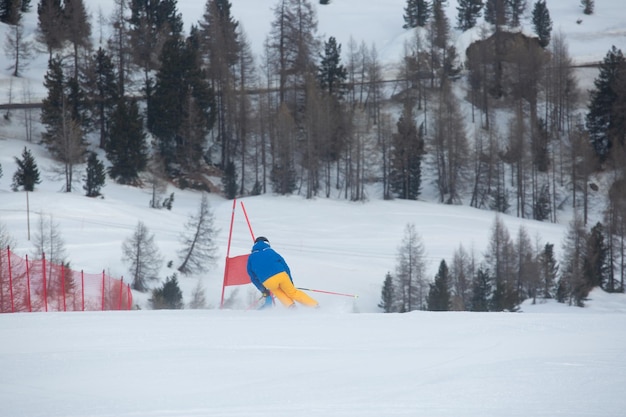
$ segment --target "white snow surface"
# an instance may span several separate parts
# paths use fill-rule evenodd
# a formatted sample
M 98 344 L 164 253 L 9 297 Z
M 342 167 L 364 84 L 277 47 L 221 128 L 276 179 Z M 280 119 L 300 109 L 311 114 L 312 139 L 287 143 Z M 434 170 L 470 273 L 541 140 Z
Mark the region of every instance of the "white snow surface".
M 550 416 L 623 417 L 626 399 L 622 394 L 626 383 L 626 320 L 624 299 L 620 297 L 621 312 L 595 311 L 592 305 L 584 310 L 550 305 L 535 313 L 473 313 L 345 314 L 324 310 L 223 311 L 211 310 L 6 314 L 0 316 L 0 370 L 0 415 L 10 417 L 195 417 L 204 416 L 245 417 L 318 416 L 322 417 L 439 416 L 453 417 Z
M 366 417 L 402 416 L 497 417 L 515 416 L 620 417 L 626 415 L 626 295 L 593 290 L 585 308 L 570 307 L 553 302 L 525 303 L 519 313 L 416 312 L 405 314 L 382 314 L 377 306 L 385 274 L 393 271 L 406 224 L 414 223 L 426 247 L 428 276 L 433 277 L 442 258 L 449 262 L 459 244 L 482 260 L 496 215 L 464 206 L 445 206 L 422 201 L 382 201 L 376 189 L 368 190 L 369 201 L 356 203 L 340 199 L 264 196 L 243 198 L 255 235 L 265 235 L 290 264 L 296 285 L 307 288 L 358 295 L 358 298 L 310 292 L 322 305 L 320 310 L 276 308 L 265 312 L 248 309 L 259 293 L 249 285 L 226 290 L 234 308 L 218 310 L 232 202 L 210 194 L 217 228 L 217 262 L 208 273 L 178 278 L 186 303 L 199 281 L 211 306 L 206 310 L 148 311 L 148 294 L 133 293 L 140 311 L 112 312 L 0 314 L 0 417 L 279 417 L 283 416 Z M 54 163 L 38 144 L 25 142 L 19 111 L 13 113 L 13 124 L 0 118 L 0 220 L 17 241 L 14 250 L 18 255 L 31 255 L 34 247 L 28 239 L 40 215 L 51 216 L 61 232 L 73 268 L 94 274 L 103 270 L 115 277 L 129 275 L 121 259 L 121 245 L 141 219 L 152 233 L 165 260 L 176 262 L 184 222 L 198 209 L 199 192 L 176 190 L 173 211 L 148 209 L 149 192 L 107 182 L 101 199 L 85 198 L 78 183 L 73 193 L 65 193 Z M 397 62 L 410 33 L 401 29 L 404 0 L 334 0 L 330 6 L 317 6 L 321 35 L 337 37 L 345 54 L 350 37 L 369 46 L 375 43 L 383 63 Z M 577 0 L 548 2 L 555 29 L 564 31 L 576 63 L 599 62 L 613 44 L 626 51 L 626 15 L 622 0 L 597 1 L 594 16 L 583 16 Z M 46 58 L 44 53 L 31 63 L 23 78 L 10 77 L 3 58 L 0 62 L 0 101 L 6 102 L 11 92 L 13 102 L 42 97 Z M 258 55 L 271 23 L 273 0 L 232 0 L 234 17 L 242 23 Z M 536 244 L 554 243 L 558 258 L 570 213 L 560 211 L 558 225 L 501 216 L 513 239 L 522 224 Z M 26 213 L 26 193 L 10 191 L 15 162 L 25 145 L 33 151 L 44 181 L 29 196 L 30 213 Z M 249 252 L 251 239 L 241 208 L 237 206 L 231 256 Z M 201 17 L 205 1 L 178 0 L 187 28 Z M 85 1 L 94 16 L 111 12 L 113 0 Z M 37 15 L 33 11 L 25 19 L 31 35 Z M 447 10 L 453 24 L 457 2 L 450 0 Z M 470 35 L 453 32 L 462 46 Z M 175 272 L 163 266 L 162 278 Z M 0 37 L 6 36 L 7 27 L 0 24 Z

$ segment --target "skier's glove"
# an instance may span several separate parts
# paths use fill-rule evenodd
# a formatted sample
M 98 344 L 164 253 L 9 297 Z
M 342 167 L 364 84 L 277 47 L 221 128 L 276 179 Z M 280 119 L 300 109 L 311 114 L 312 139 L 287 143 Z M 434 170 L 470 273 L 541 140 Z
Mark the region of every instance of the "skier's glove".
M 265 288 L 262 292 L 263 297 L 269 297 L 270 295 L 270 291 L 266 289 Z

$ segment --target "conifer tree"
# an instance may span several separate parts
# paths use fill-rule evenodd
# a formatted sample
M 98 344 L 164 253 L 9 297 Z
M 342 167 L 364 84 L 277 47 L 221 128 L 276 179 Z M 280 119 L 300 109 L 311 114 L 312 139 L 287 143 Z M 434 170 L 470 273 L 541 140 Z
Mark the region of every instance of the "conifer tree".
M 609 197 L 607 206 L 604 212 L 604 222 L 606 225 L 608 256 L 607 262 L 610 267 L 609 269 L 608 280 L 605 287 L 607 292 L 624 292 L 626 275 L 626 253 L 620 249 L 626 247 L 626 178 L 623 173 L 621 178 L 615 180 L 611 186 L 608 193 Z
M 527 6 L 527 0 L 508 0 L 508 9 L 507 11 L 509 15 L 508 21 L 511 26 L 518 27 L 520 26 L 521 20 L 526 10 Z
M 273 191 L 284 196 L 291 193 L 296 189 L 296 172 L 292 156 L 293 154 L 294 138 L 296 134 L 296 128 L 294 120 L 289 110 L 287 105 L 283 103 L 278 110 L 276 131 L 276 140 L 277 148 L 272 163 L 272 167 L 270 175 L 270 180 L 272 185 Z
M 516 273 L 514 285 L 518 303 L 522 302 L 527 298 L 532 298 L 534 303 L 541 286 L 538 257 L 536 254 L 527 231 L 524 226 L 520 226 L 515 244 L 515 254 L 517 267 L 515 273 Z
M 67 79 L 66 88 L 66 95 L 65 112 L 67 116 L 76 122 L 87 131 L 91 130 L 93 126 L 93 121 L 90 114 L 90 110 L 88 103 L 86 91 L 81 80 L 71 77 Z
M 478 17 L 480 17 L 483 6 L 483 0 L 459 0 L 457 8 L 458 13 L 457 16 L 457 29 L 462 31 L 466 31 L 474 27 L 476 24 Z
M 425 269 L 426 253 L 422 238 L 417 231 L 414 224 L 406 224 L 404 235 L 401 245 L 398 249 L 396 271 L 394 278 L 394 290 L 398 301 L 397 312 L 408 312 L 425 308 L 427 284 L 425 274 Z
M 227 163 L 222 176 L 222 184 L 224 195 L 227 199 L 233 199 L 237 196 L 237 192 L 238 188 L 236 174 L 236 167 L 233 161 Z
M 407 0 L 406 6 L 404 10 L 405 14 L 403 16 L 405 24 L 404 23 L 403 28 L 407 29 L 419 27 L 424 27 L 427 23 L 430 16 L 431 8 L 431 4 L 426 0 Z
M 94 122 L 98 128 L 99 132 L 99 148 L 105 149 L 109 134 L 110 125 L 109 121 L 117 103 L 118 99 L 118 91 L 117 78 L 114 71 L 115 67 L 109 54 L 104 49 L 100 48 L 92 57 L 90 71 L 91 80 L 90 81 L 91 91 L 89 95 L 89 100 L 94 108 L 94 114 L 96 119 Z
M 594 0 L 581 0 L 581 7 L 583 7 L 583 13 L 587 15 L 589 15 L 593 14 L 594 10 L 595 4 Z
M 442 260 L 440 264 L 439 269 L 433 284 L 430 284 L 430 289 L 428 297 L 428 311 L 450 311 L 450 303 L 451 297 L 449 285 L 449 271 L 445 260 Z
M 533 217 L 535 220 L 542 221 L 548 220 L 551 212 L 551 199 L 550 188 L 549 184 L 545 184 L 540 187 L 539 194 L 536 199 L 533 205 Z
M 432 9 L 433 15 L 431 26 L 431 30 L 433 33 L 431 36 L 431 47 L 439 49 L 441 52 L 441 62 L 445 62 L 445 58 L 444 54 L 448 46 L 450 35 L 450 26 L 448 17 L 444 8 L 446 5 L 445 0 L 434 0 Z
M 135 229 L 134 233 L 125 240 L 122 245 L 122 261 L 127 264 L 132 278 L 132 288 L 138 291 L 143 292 L 147 291 L 149 281 L 158 279 L 158 273 L 162 264 L 162 258 L 154 240 L 154 234 L 151 233 L 143 222 L 139 221 Z
M 66 191 L 71 193 L 75 165 L 84 160 L 86 145 L 82 123 L 87 124 L 89 118 L 85 116 L 84 97 L 76 79 L 66 79 L 63 71 L 62 60 L 58 55 L 48 61 L 48 70 L 44 77 L 44 85 L 48 91 L 48 95 L 42 102 L 42 107 L 40 116 L 42 124 L 46 127 L 42 137 L 43 141 L 54 157 L 62 164 L 66 182 Z
M 384 313 L 390 313 L 395 312 L 395 303 L 396 305 L 395 292 L 393 278 L 389 271 L 386 275 L 381 292 L 381 300 L 377 307 L 382 309 Z
M 563 257 L 561 263 L 562 269 L 559 287 L 557 291 L 557 300 L 564 302 L 568 300 L 570 304 L 582 306 L 590 288 L 585 280 L 584 269 L 585 261 L 587 258 L 587 244 L 588 235 L 582 219 L 577 213 L 575 217 L 570 223 L 566 235 L 563 242 Z
M 513 311 L 516 307 L 519 301 L 515 279 L 517 267 L 517 258 L 515 248 L 506 227 L 501 218 L 497 216 L 492 227 L 489 247 L 485 256 L 486 264 L 490 267 L 491 275 L 493 279 L 493 291 L 490 303 L 490 309 L 494 311 Z
M 215 240 L 218 231 L 214 226 L 214 215 L 210 208 L 209 201 L 207 195 L 203 193 L 197 214 L 190 216 L 185 226 L 186 232 L 181 238 L 183 248 L 179 251 L 179 255 L 182 261 L 177 270 L 184 274 L 189 274 L 203 272 L 207 271 L 215 260 L 216 245 Z
M 147 108 L 150 108 L 154 84 L 154 74 L 161 64 L 159 59 L 163 46 L 168 39 L 180 36 L 183 28 L 182 17 L 177 10 L 175 0 L 131 0 L 129 5 L 130 11 L 128 37 L 130 45 L 130 55 L 133 62 L 143 71 L 144 79 L 144 90 L 146 97 Z
M 107 50 L 110 54 L 115 65 L 117 78 L 118 96 L 124 96 L 126 91 L 126 85 L 131 82 L 129 73 L 130 71 L 130 50 L 131 50 L 128 18 L 129 4 L 128 0 L 113 0 L 114 8 L 112 12 L 111 23 L 112 28 L 110 38 L 107 42 Z
M 450 281 L 449 285 L 451 294 L 451 310 L 466 311 L 470 309 L 471 305 L 472 284 L 476 271 L 475 259 L 473 253 L 468 253 L 462 244 L 454 251 L 452 261 L 450 267 Z
M 105 183 L 106 177 L 106 173 L 104 165 L 97 157 L 96 152 L 91 152 L 88 158 L 86 172 L 84 179 L 84 184 L 83 188 L 86 192 L 86 196 L 91 197 L 95 197 L 100 195 L 100 190 Z
M 79 66 L 80 50 L 88 50 L 91 46 L 91 23 L 83 0 L 64 0 L 63 5 L 63 9 L 62 20 L 66 39 L 72 44 L 73 48 L 74 72 L 72 78 L 77 81 L 79 77 Z
M 106 151 L 107 157 L 111 163 L 111 167 L 109 167 L 109 173 L 113 179 L 122 184 L 133 184 L 137 182 L 139 173 L 145 169 L 147 164 L 148 153 L 145 133 L 143 129 L 143 121 L 140 115 L 137 103 L 133 100 L 128 101 L 121 97 L 112 116 L 111 125 L 111 137 L 106 147 Z
M 52 59 L 52 52 L 61 48 L 64 40 L 64 33 L 61 25 L 58 24 L 62 17 L 63 10 L 61 0 L 40 0 L 37 7 L 38 22 L 37 29 L 37 40 L 46 46 L 49 54 L 49 59 Z
M 11 25 L 17 25 L 20 21 L 23 13 L 29 10 L 30 4 L 30 0 L 0 0 L 0 22 L 5 23 Z
M 44 77 L 44 86 L 47 90 L 47 95 L 42 102 L 41 117 L 41 121 L 47 130 L 42 135 L 43 141 L 50 149 L 54 147 L 62 129 L 63 115 L 64 108 L 66 104 L 66 82 L 62 66 L 61 58 L 58 56 L 49 60 L 48 65 L 48 69 Z
M 179 286 L 177 275 L 175 272 L 171 277 L 167 277 L 165 283 L 160 287 L 152 290 L 152 298 L 149 300 L 153 309 L 182 309 L 184 305 L 182 292 Z
M 590 93 L 589 111 L 586 117 L 586 127 L 589 132 L 590 140 L 596 154 L 602 162 L 606 161 L 614 145 L 614 137 L 624 133 L 626 125 L 623 119 L 624 115 L 615 111 L 615 105 L 620 99 L 620 89 L 616 88 L 619 80 L 626 77 L 626 60 L 621 50 L 613 46 L 609 51 L 600 65 L 600 71 L 594 82 L 595 87 Z M 626 92 L 621 92 L 622 96 L 626 96 Z
M 324 43 L 324 55 L 321 56 L 321 60 L 318 72 L 318 78 L 321 89 L 325 91 L 330 95 L 336 97 L 341 98 L 345 91 L 345 84 L 347 77 L 347 71 L 341 63 L 341 44 L 338 44 L 335 38 L 331 36 L 328 41 Z
M 586 256 L 583 267 L 584 269 L 584 278 L 587 284 L 587 287 L 590 292 L 594 287 L 600 287 L 605 289 L 610 271 L 610 266 L 608 258 L 608 250 L 604 226 L 599 221 L 591 230 L 588 235 L 586 245 Z
M 87 144 L 84 138 L 84 132 L 77 120 L 71 116 L 68 112 L 63 112 L 63 123 L 60 137 L 58 139 L 58 145 L 54 150 L 54 155 L 62 165 L 62 168 L 65 179 L 65 192 L 72 192 L 74 177 L 74 172 L 77 164 L 84 162 Z
M 452 204 L 460 202 L 466 181 L 469 163 L 469 147 L 466 135 L 462 114 L 458 106 L 458 102 L 452 91 L 449 81 L 444 80 L 441 87 L 439 98 L 434 118 L 434 132 L 432 136 L 431 145 L 433 155 L 432 162 L 436 169 L 436 181 L 441 203 Z
M 510 311 L 507 306 L 507 296 L 508 290 L 505 282 L 496 280 L 492 288 L 491 298 L 488 300 L 489 310 L 490 311 L 500 312 L 505 311 Z
M 556 298 L 556 290 L 559 267 L 554 254 L 554 244 L 547 243 L 540 255 L 539 260 L 540 268 L 539 272 L 542 285 L 540 290 L 538 296 L 542 298 Z
M 561 276 L 558 281 L 555 296 L 556 301 L 560 303 L 564 303 L 568 301 L 570 290 L 566 278 L 563 276 Z
M 498 28 L 502 26 L 507 24 L 508 6 L 508 0 L 485 0 L 484 7 L 484 15 L 485 21 L 496 26 Z
M 30 150 L 25 147 L 23 151 L 20 159 L 16 157 L 14 158 L 17 165 L 17 169 L 13 176 L 12 189 L 16 192 L 21 186 L 24 191 L 34 191 L 35 185 L 41 183 L 39 170 L 35 160 Z
M 423 125 L 418 129 L 413 118 L 413 114 L 410 104 L 405 104 L 403 112 L 398 121 L 397 126 L 398 132 L 394 134 L 392 140 L 390 180 L 391 190 L 400 198 L 414 200 L 419 196 L 421 185 L 421 160 L 423 156 L 424 148 Z
M 148 127 L 155 137 L 158 148 L 168 174 L 182 176 L 186 173 L 196 171 L 204 153 L 205 138 L 214 121 L 213 114 L 214 107 L 213 94 L 206 81 L 200 62 L 196 29 L 187 41 L 181 38 L 172 37 L 166 43 L 161 54 L 162 64 L 156 76 L 156 84 L 151 106 L 148 110 Z
M 540 45 L 545 48 L 550 42 L 552 27 L 552 21 L 545 0 L 538 0 L 535 4 L 532 13 L 532 21 L 534 30 L 538 37 Z
M 44 78 L 44 85 L 48 91 L 48 96 L 42 101 L 41 120 L 46 129 L 42 136 L 43 141 L 52 154 L 63 166 L 62 170 L 66 181 L 65 188 L 66 192 L 71 192 L 75 165 L 84 161 L 86 145 L 84 137 L 84 126 L 88 125 L 90 119 L 86 115 L 85 99 L 77 79 L 65 77 L 61 56 L 57 55 L 48 61 L 48 70 Z
M 236 128 L 235 123 L 236 118 L 231 116 L 236 112 L 236 101 L 235 92 L 238 79 L 236 72 L 236 66 L 242 53 L 243 44 L 238 32 L 239 24 L 233 17 L 231 11 L 232 6 L 229 0 L 206 0 L 203 18 L 199 22 L 199 35 L 202 55 L 208 66 L 207 74 L 215 95 L 216 126 L 218 135 L 217 139 L 221 146 L 220 164 L 222 169 L 226 168 L 228 163 L 234 160 L 237 143 L 235 135 Z
M 472 291 L 471 306 L 470 310 L 476 312 L 485 312 L 489 311 L 489 300 L 491 296 L 491 278 L 488 270 L 483 268 L 479 268 L 474 278 Z
M 310 153 L 316 155 L 308 155 L 312 159 L 320 159 L 326 165 L 324 169 L 327 195 L 330 189 L 330 178 L 331 164 L 337 162 L 347 146 L 346 132 L 348 128 L 347 116 L 344 104 L 344 97 L 348 90 L 346 83 L 347 77 L 347 70 L 341 62 L 341 46 L 334 37 L 330 37 L 328 41 L 324 43 L 324 50 L 317 74 L 320 92 L 313 84 L 308 88 L 312 91 L 306 95 L 309 97 L 308 106 L 310 124 L 309 128 L 312 146 L 316 150 Z M 320 175 L 311 171 L 312 176 Z M 311 161 L 311 165 L 315 165 L 315 161 Z
M 317 29 L 318 23 L 316 11 L 308 0 L 280 0 L 274 9 L 274 19 L 268 41 L 268 54 L 271 59 L 271 65 L 278 78 L 279 104 L 286 103 L 297 125 L 300 125 L 302 118 L 302 108 L 298 105 L 298 101 L 303 99 L 303 88 L 306 79 L 315 69 L 315 62 L 319 52 L 319 42 L 317 38 Z

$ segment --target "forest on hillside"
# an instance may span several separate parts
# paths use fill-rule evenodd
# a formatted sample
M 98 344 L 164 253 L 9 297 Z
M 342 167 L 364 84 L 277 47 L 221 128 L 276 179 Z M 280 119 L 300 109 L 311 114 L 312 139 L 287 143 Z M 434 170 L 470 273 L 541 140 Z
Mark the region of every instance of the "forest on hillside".
M 557 221 L 558 211 L 567 204 L 577 212 L 576 250 L 582 250 L 593 239 L 600 239 L 601 255 L 587 251 L 588 266 L 578 265 L 571 271 L 573 283 L 587 273 L 610 290 L 622 290 L 626 269 L 626 194 L 624 141 L 626 133 L 626 61 L 621 50 L 609 47 L 587 104 L 583 100 L 564 34 L 554 32 L 546 0 L 459 0 L 457 11 L 451 11 L 446 0 L 407 0 L 405 8 L 397 12 L 413 35 L 390 81 L 375 48 L 354 40 L 344 46 L 331 36 L 323 40 L 317 32 L 317 15 L 311 0 L 275 0 L 262 55 L 254 57 L 247 36 L 233 16 L 229 0 L 206 0 L 203 14 L 186 34 L 176 0 L 115 0 L 112 14 L 104 18 L 107 36 L 97 40 L 83 0 L 0 0 L 0 21 L 11 26 L 5 48 L 16 78 L 35 53 L 49 55 L 44 84 L 48 94 L 29 123 L 42 122 L 41 136 L 33 126 L 29 140 L 43 143 L 64 172 L 67 193 L 73 191 L 78 167 L 87 162 L 86 195 L 96 196 L 107 178 L 120 183 L 153 188 L 152 207 L 167 207 L 173 196 L 164 196 L 164 184 L 223 193 L 228 198 L 266 193 L 294 194 L 362 200 L 373 198 L 418 200 L 425 185 L 434 187 L 440 204 L 463 204 L 541 221 Z M 35 189 L 36 161 L 25 150 L 14 178 L 14 189 Z M 587 229 L 589 198 L 605 199 L 604 219 L 592 232 Z M 478 30 L 481 37 L 465 51 L 456 51 L 450 32 Z M 24 39 L 22 14 L 37 13 L 37 41 Z M 518 31 L 523 15 L 530 13 L 536 37 Z M 593 13 L 593 0 L 581 0 L 581 13 Z M 106 165 L 92 152 L 96 146 L 106 154 Z M 332 2 L 322 0 L 319 7 L 332 7 Z

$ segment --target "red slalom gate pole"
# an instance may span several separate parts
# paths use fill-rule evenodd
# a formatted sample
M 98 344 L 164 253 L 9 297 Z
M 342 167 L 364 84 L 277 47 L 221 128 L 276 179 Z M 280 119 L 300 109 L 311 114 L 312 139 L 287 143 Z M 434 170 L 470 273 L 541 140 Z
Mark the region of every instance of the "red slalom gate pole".
M 307 291 L 322 293 L 333 295 L 344 296 L 356 298 L 358 298 L 358 295 L 341 293 L 328 291 L 312 289 L 298 287 L 297 289 Z
M 31 292 L 30 277 L 29 263 L 28 259 L 28 255 L 25 256 L 26 270 L 27 283 L 28 299 L 28 304 L 29 312 L 32 312 Z
M 220 309 L 223 308 L 225 291 L 226 283 L 226 279 L 228 275 L 229 267 L 230 250 L 231 246 L 232 236 L 234 221 L 236 205 L 236 199 L 237 198 L 233 199 L 233 203 L 231 217 L 229 232 L 226 257 L 225 263 L 224 276 L 220 304 Z
M 9 286 L 10 291 L 11 307 L 11 313 L 15 313 L 15 307 L 13 289 L 12 277 L 11 258 L 10 248 L 11 247 L 7 246 L 7 260 L 8 264 Z
M 85 298 L 84 279 L 84 273 L 82 269 L 81 272 L 81 297 L 82 299 L 81 303 L 82 307 L 82 311 L 85 311 Z
M 253 233 L 251 225 L 243 202 L 240 202 L 248 227 L 251 234 L 252 239 L 254 242 L 255 238 L 254 233 Z

